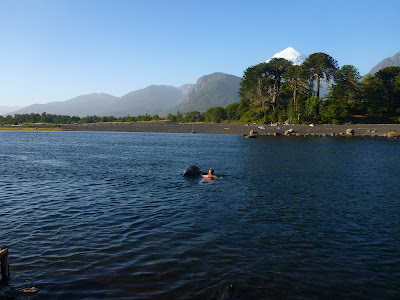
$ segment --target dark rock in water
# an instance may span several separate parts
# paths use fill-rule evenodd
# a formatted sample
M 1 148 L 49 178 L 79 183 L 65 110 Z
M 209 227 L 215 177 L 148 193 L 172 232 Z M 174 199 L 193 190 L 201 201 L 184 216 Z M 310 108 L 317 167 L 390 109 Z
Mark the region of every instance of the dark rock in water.
M 185 176 L 198 176 L 207 174 L 207 173 L 202 171 L 196 166 L 187 166 L 184 171 L 183 174 Z

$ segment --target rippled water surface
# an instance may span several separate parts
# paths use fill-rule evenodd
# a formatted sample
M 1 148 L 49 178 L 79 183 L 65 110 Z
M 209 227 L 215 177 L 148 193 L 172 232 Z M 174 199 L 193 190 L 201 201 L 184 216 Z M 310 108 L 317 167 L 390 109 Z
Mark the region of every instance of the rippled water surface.
M 11 287 L 35 286 L 41 290 L 35 297 L 42 299 L 122 298 L 155 299 L 184 298 L 188 299 L 333 298 L 391 299 L 400 297 L 400 141 L 376 138 L 305 138 L 267 137 L 247 140 L 240 136 L 222 135 L 74 132 L 0 132 L 0 247 L 10 247 Z M 192 163 L 204 170 L 213 167 L 220 178 L 212 182 L 203 182 L 198 178 L 185 179 L 181 172 Z

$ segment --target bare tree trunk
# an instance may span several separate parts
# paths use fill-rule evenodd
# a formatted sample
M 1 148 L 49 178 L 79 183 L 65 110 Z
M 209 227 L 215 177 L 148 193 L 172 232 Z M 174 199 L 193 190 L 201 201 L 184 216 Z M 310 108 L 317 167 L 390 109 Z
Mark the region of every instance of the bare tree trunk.
M 276 93 L 277 93 L 276 89 L 276 85 L 274 82 L 273 95 L 273 103 L 275 107 L 276 101 Z
M 320 78 L 318 74 L 317 76 L 317 96 L 319 99 L 320 89 Z

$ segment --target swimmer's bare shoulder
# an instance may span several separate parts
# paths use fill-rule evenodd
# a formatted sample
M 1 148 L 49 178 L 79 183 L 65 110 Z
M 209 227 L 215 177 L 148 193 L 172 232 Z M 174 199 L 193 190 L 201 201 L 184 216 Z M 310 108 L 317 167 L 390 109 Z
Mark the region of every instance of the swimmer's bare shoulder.
M 218 178 L 218 177 L 214 175 L 214 169 L 212 168 L 210 168 L 208 174 L 204 175 L 201 175 L 202 177 L 210 179 Z

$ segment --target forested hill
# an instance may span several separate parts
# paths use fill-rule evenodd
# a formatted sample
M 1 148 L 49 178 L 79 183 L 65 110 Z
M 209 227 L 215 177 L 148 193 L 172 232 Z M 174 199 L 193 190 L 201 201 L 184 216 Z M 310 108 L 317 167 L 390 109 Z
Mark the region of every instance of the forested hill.
M 168 112 L 174 113 L 178 111 L 183 112 L 196 111 L 203 112 L 212 107 L 220 106 L 225 107 L 228 105 L 239 101 L 238 93 L 240 85 L 241 78 L 236 76 L 222 73 L 213 73 L 199 78 L 192 90 L 179 105 L 169 110 Z

